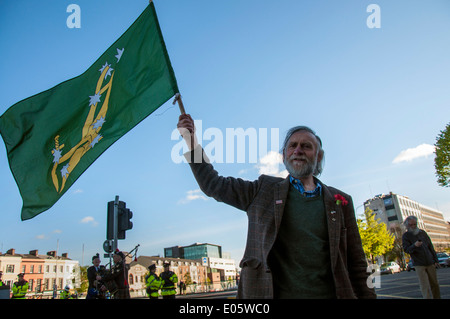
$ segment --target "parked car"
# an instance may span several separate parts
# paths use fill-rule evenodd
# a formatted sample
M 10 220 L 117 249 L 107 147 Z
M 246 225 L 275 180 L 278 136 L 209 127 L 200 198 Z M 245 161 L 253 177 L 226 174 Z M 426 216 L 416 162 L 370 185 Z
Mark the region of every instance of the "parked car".
M 412 260 L 410 260 L 407 265 L 406 269 L 408 272 L 412 270 L 415 271 L 415 268 Z
M 439 263 L 441 267 L 447 267 L 449 266 L 449 262 L 448 260 L 450 257 L 447 253 L 437 253 L 437 258 L 438 256 Z
M 388 263 L 383 263 L 380 268 L 380 273 L 383 274 L 388 274 L 386 273 L 392 274 L 396 272 L 401 272 L 401 269 L 399 265 L 395 262 L 386 262 Z

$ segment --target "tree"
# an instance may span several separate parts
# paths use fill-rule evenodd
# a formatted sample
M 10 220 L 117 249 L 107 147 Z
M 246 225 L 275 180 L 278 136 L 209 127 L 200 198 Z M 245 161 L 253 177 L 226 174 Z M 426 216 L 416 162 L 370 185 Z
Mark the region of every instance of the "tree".
M 76 288 L 76 289 L 79 294 L 87 292 L 89 284 L 87 276 L 87 269 L 90 267 L 88 266 L 80 266 L 80 278 L 81 282 L 80 287 Z
M 436 147 L 435 154 L 436 154 L 435 161 L 436 176 L 437 176 L 439 185 L 445 187 L 450 187 L 450 122 L 443 131 L 441 131 L 437 138 L 435 146 Z
M 394 237 L 387 229 L 386 225 L 382 222 L 380 223 L 375 219 L 375 215 L 371 209 L 368 206 L 365 211 L 365 220 L 359 218 L 357 221 L 362 242 L 363 249 L 367 257 L 367 258 L 371 260 L 373 265 L 375 262 L 375 257 L 380 256 L 390 251 L 394 246 Z

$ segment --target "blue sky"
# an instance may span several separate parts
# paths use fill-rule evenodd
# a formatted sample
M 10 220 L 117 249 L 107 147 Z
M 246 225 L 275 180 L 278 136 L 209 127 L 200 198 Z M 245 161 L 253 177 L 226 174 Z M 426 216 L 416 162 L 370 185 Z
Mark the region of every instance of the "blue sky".
M 445 0 L 417 1 L 347 0 L 343 1 L 179 0 L 155 0 L 156 10 L 186 109 L 196 120 L 201 120 L 203 145 L 212 143 L 205 132 L 222 132 L 226 145 L 226 129 L 277 130 L 280 144 L 287 130 L 294 125 L 310 125 L 322 139 L 325 151 L 325 168 L 320 180 L 351 195 L 358 215 L 362 213 L 362 203 L 375 195 L 392 191 L 444 212 L 445 220 L 450 220 L 449 189 L 437 186 L 432 148 L 437 136 L 450 120 L 450 45 L 450 4 Z M 59 248 L 59 253 L 68 252 L 70 257 L 89 265 L 92 254 L 103 253 L 102 245 L 105 238 L 106 206 L 117 194 L 133 212 L 133 229 L 127 232 L 127 239 L 119 242 L 119 249 L 130 250 L 140 243 L 139 255 L 162 255 L 164 247 L 204 242 L 221 245 L 238 262 L 243 254 L 247 231 L 246 213 L 202 196 L 187 164 L 175 162 L 171 153 L 181 140 L 171 138 L 180 110 L 169 101 L 107 150 L 77 181 L 51 209 L 28 221 L 19 220 L 22 201 L 7 162 L 5 146 L 0 142 L 0 175 L 1 213 L 0 251 L 5 252 L 11 247 L 22 253 L 37 249 L 42 253 Z M 56 1 L 7 0 L 0 2 L 0 115 L 15 103 L 83 73 L 132 23 L 147 6 L 147 1 L 90 0 Z M 260 175 L 261 164 L 251 163 L 247 154 L 245 163 L 218 163 L 214 165 L 222 175 L 254 180 Z M 77 4 L 81 10 L 81 28 L 68 28 L 66 20 L 72 12 L 65 12 L 70 4 Z M 377 4 L 381 10 L 381 28 L 368 28 L 366 21 L 371 13 L 365 10 L 371 4 Z M 280 164 L 277 171 L 285 170 Z

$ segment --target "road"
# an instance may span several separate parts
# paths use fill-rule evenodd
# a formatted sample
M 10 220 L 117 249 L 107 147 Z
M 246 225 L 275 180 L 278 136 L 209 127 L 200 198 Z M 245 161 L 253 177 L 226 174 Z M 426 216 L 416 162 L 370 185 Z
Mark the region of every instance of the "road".
M 380 275 L 380 288 L 376 288 L 377 298 L 380 299 L 422 299 L 422 295 L 420 289 L 419 282 L 415 271 L 411 271 L 409 272 L 405 271 L 400 273 L 385 275 Z M 441 299 L 450 299 L 450 268 L 441 268 L 436 270 L 440 286 L 441 294 Z M 208 299 L 231 299 L 235 298 L 236 291 L 229 291 L 227 292 L 220 292 L 197 294 L 192 294 L 185 296 L 177 296 L 177 298 Z
M 238 290 L 229 290 L 227 291 L 221 291 L 215 292 L 203 293 L 189 294 L 184 296 L 182 295 L 177 295 L 176 298 L 179 299 L 235 299 L 237 291 Z
M 411 271 L 409 272 L 405 271 L 400 273 L 385 275 L 381 275 L 380 280 L 380 288 L 376 288 L 377 298 L 380 299 L 422 299 L 422 295 L 420 289 L 419 282 L 415 271 Z M 450 268 L 441 268 L 436 270 L 440 286 L 441 296 L 442 299 L 450 299 Z
M 400 273 L 385 275 L 380 275 L 380 287 L 376 288 L 377 298 L 380 299 L 422 299 L 422 296 L 417 276 L 414 270 L 409 272 L 405 271 Z M 179 295 L 176 296 L 177 299 L 235 299 L 237 290 L 231 290 L 229 291 L 203 293 L 189 294 L 185 296 Z M 441 299 L 450 299 L 450 268 L 441 268 L 436 270 L 440 286 L 441 294 Z

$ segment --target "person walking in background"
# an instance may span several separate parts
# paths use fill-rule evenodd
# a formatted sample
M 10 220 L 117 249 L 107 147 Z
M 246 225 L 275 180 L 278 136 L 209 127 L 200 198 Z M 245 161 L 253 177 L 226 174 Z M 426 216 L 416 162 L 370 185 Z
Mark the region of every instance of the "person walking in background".
M 413 216 L 409 216 L 405 219 L 404 224 L 406 231 L 402 237 L 402 243 L 404 251 L 410 255 L 413 261 L 419 281 L 422 294 L 424 299 L 440 299 L 440 288 L 437 278 L 436 267 L 439 267 L 439 262 L 433 245 L 427 233 L 423 230 L 417 227 L 417 217 Z

